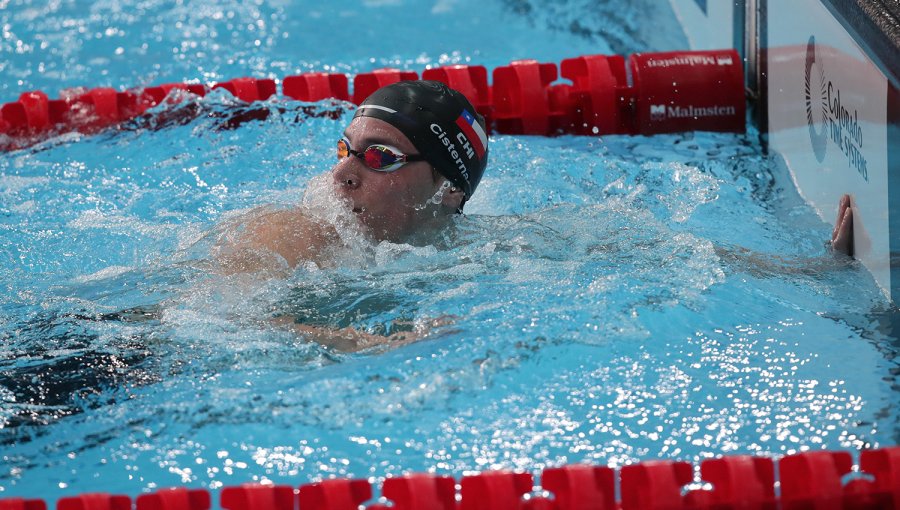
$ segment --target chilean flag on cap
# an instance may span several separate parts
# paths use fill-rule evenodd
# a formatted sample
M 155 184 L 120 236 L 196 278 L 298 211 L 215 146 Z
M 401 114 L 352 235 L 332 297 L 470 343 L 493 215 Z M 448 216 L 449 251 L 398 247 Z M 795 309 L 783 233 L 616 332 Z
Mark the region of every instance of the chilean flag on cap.
M 470 112 L 464 109 L 462 113 L 456 120 L 456 124 L 462 131 L 470 142 L 476 153 L 479 159 L 483 158 L 487 144 L 487 137 L 481 126 Z

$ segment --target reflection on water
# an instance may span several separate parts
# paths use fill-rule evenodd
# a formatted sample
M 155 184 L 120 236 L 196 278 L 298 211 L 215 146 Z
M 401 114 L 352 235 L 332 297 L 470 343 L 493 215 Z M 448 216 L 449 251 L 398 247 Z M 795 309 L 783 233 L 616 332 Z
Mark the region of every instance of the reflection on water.
M 14 325 L 0 336 L 8 347 L 0 364 L 0 393 L 4 405 L 0 409 L 0 440 L 4 445 L 25 439 L 31 431 L 23 431 L 17 427 L 46 425 L 71 414 L 102 405 L 114 403 L 118 398 L 126 398 L 130 387 L 158 382 L 159 376 L 151 367 L 155 361 L 150 358 L 151 352 L 139 334 L 131 335 L 120 331 L 112 335 L 93 330 L 88 324 L 96 320 L 108 320 L 108 317 L 89 317 L 74 315 L 57 316 L 50 314 L 43 314 Z M 7 336 L 10 330 L 15 332 L 15 337 Z

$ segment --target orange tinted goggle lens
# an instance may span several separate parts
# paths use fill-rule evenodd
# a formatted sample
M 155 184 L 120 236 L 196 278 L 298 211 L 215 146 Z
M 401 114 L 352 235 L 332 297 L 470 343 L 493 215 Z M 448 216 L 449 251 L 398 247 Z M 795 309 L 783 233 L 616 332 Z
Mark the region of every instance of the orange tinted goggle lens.
M 337 146 L 337 158 L 342 159 L 348 157 L 350 154 L 350 150 L 349 146 L 346 141 L 342 139 L 338 141 Z

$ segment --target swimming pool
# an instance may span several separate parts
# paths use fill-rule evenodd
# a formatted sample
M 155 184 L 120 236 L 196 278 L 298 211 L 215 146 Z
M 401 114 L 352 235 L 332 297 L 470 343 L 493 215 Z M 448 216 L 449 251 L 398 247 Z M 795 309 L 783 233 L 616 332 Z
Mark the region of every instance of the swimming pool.
M 347 105 L 324 102 L 314 106 L 322 115 L 298 115 L 299 103 L 286 104 L 287 111 L 232 129 L 222 120 L 244 108 L 220 90 L 195 105 L 211 115 L 149 129 L 139 124 L 89 137 L 70 135 L 0 157 L 1 362 L 0 371 L 1 495 L 53 497 L 96 490 L 129 493 L 177 484 L 215 488 L 261 479 L 295 484 L 330 475 L 379 478 L 412 470 L 452 473 L 499 468 L 534 470 L 577 460 L 615 466 L 652 458 L 696 460 L 723 453 L 783 454 L 806 449 L 852 449 L 897 443 L 895 312 L 882 308 L 880 291 L 861 267 L 831 258 L 821 245 L 830 231 L 797 196 L 784 170 L 765 155 L 755 136 L 700 133 L 648 137 L 492 136 L 491 165 L 466 214 L 437 246 L 360 245 L 338 269 L 303 269 L 285 281 L 214 277 L 203 267 L 219 225 L 238 212 L 263 204 L 293 204 L 332 161 L 331 146 L 353 113 Z M 425 66 L 464 61 L 494 67 L 522 57 L 551 61 L 583 54 L 642 50 L 640 5 L 603 5 L 597 14 L 583 3 L 441 1 L 430 3 L 376 0 L 322 7 L 271 2 L 219 4 L 10 2 L 2 12 L 4 96 L 11 100 L 22 90 L 200 80 L 321 70 L 355 73 L 389 65 L 421 71 Z M 337 354 L 270 326 L 265 319 L 280 311 L 380 331 L 452 316 L 420 343 L 384 352 Z

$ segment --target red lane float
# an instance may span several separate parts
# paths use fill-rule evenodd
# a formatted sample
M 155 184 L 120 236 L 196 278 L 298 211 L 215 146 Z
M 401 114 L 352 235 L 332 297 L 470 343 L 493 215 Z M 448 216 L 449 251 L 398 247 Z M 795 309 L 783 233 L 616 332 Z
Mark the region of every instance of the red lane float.
M 638 53 L 627 58 L 615 55 L 588 55 L 563 60 L 560 65 L 529 60 L 516 61 L 492 70 L 493 85 L 488 83 L 488 71 L 483 66 L 453 65 L 424 70 L 421 77 L 440 81 L 463 93 L 486 120 L 487 127 L 503 134 L 554 135 L 563 133 L 587 135 L 672 133 L 695 130 L 741 132 L 745 131 L 745 99 L 742 61 L 735 50 Z M 202 96 L 209 90 L 205 85 L 176 83 L 124 91 L 107 88 L 74 91 L 59 99 L 50 99 L 41 91 L 26 92 L 16 101 L 0 106 L 0 132 L 15 139 L 4 143 L 6 149 L 24 147 L 44 136 L 71 131 L 93 132 L 134 117 L 163 102 L 174 88 Z M 317 101 L 332 98 L 360 103 L 378 88 L 403 80 L 418 79 L 417 72 L 387 68 L 354 76 L 352 96 L 348 90 L 348 76 L 338 73 L 306 73 L 283 78 L 282 96 L 304 101 Z M 225 89 L 237 99 L 247 102 L 265 100 L 278 93 L 276 80 L 244 77 L 218 83 L 212 88 Z M 559 77 L 572 83 L 556 83 Z
M 89 493 L 78 496 L 61 498 L 57 503 L 56 510 L 131 510 L 131 501 L 130 497 L 121 495 L 113 495 L 101 493 Z
M 531 474 L 527 473 L 495 472 L 487 472 L 476 475 L 464 476 L 461 481 L 460 488 L 461 499 L 458 510 L 516 510 L 521 506 L 524 495 L 530 493 L 533 489 L 533 478 Z
M 47 505 L 43 500 L 37 499 L 10 498 L 8 499 L 0 500 L 0 510 L 47 510 Z
M 714 486 L 709 493 L 708 501 L 712 508 L 724 507 L 741 508 L 748 510 L 775 510 L 774 482 L 774 464 L 771 458 L 743 456 L 735 456 L 704 460 L 701 464 L 701 478 Z M 694 491 L 698 495 L 701 491 Z
M 251 102 L 261 100 L 265 100 L 277 93 L 275 81 L 271 79 L 258 79 L 246 78 L 238 78 L 216 84 L 213 88 L 222 88 L 229 91 L 234 97 L 242 101 Z
M 296 506 L 293 487 L 281 485 L 256 485 L 248 484 L 237 487 L 226 487 L 221 491 L 220 500 L 221 507 L 226 510 L 294 510 Z
M 743 69 L 740 57 L 735 50 L 679 52 L 634 54 L 629 59 L 634 89 L 637 126 L 642 134 L 681 132 L 687 130 L 743 132 L 745 128 L 745 98 Z
M 830 452 L 822 451 L 784 457 L 779 462 L 779 469 L 781 484 L 781 501 L 783 510 L 804 510 L 810 508 L 820 510 L 843 509 L 843 496 L 842 477 L 852 470 L 852 457 L 846 452 Z
M 191 490 L 184 488 L 172 488 L 161 490 L 152 494 L 144 494 L 137 497 L 136 504 L 136 510 L 209 510 L 211 506 L 211 498 L 209 493 L 204 490 Z
M 635 134 L 633 118 L 633 90 L 628 86 L 624 58 L 619 56 L 592 55 L 563 60 L 561 64 L 561 75 L 573 82 L 568 103 L 570 111 L 568 131 L 585 135 L 598 133 L 609 134 Z
M 144 105 L 144 110 L 162 103 L 165 98 L 170 94 L 172 90 L 179 90 L 202 97 L 208 92 L 207 86 L 200 84 L 169 83 L 158 86 L 150 87 L 143 89 L 142 93 L 138 96 L 140 104 Z
M 860 466 L 861 470 L 874 476 L 874 482 L 866 483 L 854 483 L 853 490 L 855 494 L 862 492 L 879 495 L 881 502 L 886 507 L 900 508 L 900 448 L 886 448 L 884 449 L 863 451 L 860 457 Z
M 352 480 L 333 479 L 301 486 L 298 493 L 300 508 L 307 510 L 358 510 L 359 506 L 372 498 L 372 491 L 371 484 L 366 480 Z
M 160 103 L 172 89 L 182 89 L 193 94 L 204 95 L 207 87 L 201 85 L 168 84 L 147 88 L 142 91 L 117 91 L 111 88 L 79 89 L 68 91 L 62 98 L 50 100 L 44 92 L 34 91 L 23 93 L 17 101 L 0 106 L 0 132 L 18 138 L 11 148 L 18 148 L 39 140 L 41 134 L 77 131 L 89 134 L 144 113 L 147 109 Z M 274 81 L 268 89 L 274 91 Z
M 125 119 L 120 116 L 118 105 L 117 90 L 110 88 L 96 88 L 78 96 L 70 104 L 69 114 L 77 117 L 72 121 L 80 125 L 78 131 L 87 132 L 92 132 L 117 123 Z
M 382 87 L 404 80 L 414 80 L 418 79 L 418 74 L 413 71 L 404 71 L 396 69 L 386 68 L 376 70 L 369 73 L 363 73 L 356 75 L 353 81 L 354 87 L 353 102 L 358 105 L 376 90 Z
M 455 510 L 456 505 L 455 492 L 455 480 L 451 477 L 426 474 L 413 474 L 402 477 L 386 479 L 382 486 L 382 495 L 392 502 L 392 506 L 378 505 L 372 505 L 367 508 L 374 510 Z
M 575 465 L 558 468 L 548 468 L 543 471 L 540 482 L 543 488 L 554 495 L 553 508 L 560 510 L 612 510 L 616 508 L 615 491 L 615 472 L 612 468 L 583 465 Z
M 618 472 L 605 466 L 575 465 L 544 469 L 537 488 L 532 474 L 497 471 L 464 476 L 458 484 L 453 477 L 430 474 L 410 474 L 384 480 L 380 494 L 391 504 L 374 503 L 366 506 L 368 510 L 775 510 L 900 510 L 900 446 L 861 452 L 859 472 L 854 471 L 850 453 L 825 451 L 809 452 L 783 457 L 778 462 L 778 478 L 776 482 L 774 463 L 770 458 L 737 455 L 704 460 L 700 466 L 698 479 L 691 463 L 675 461 L 650 461 L 622 467 Z M 372 500 L 373 488 L 367 480 L 332 479 L 300 486 L 250 484 L 223 488 L 219 494 L 221 509 L 233 510 L 356 510 Z M 210 510 L 211 495 L 204 489 L 175 488 L 138 496 L 135 510 Z M 59 499 L 56 510 L 131 510 L 131 499 L 127 496 L 92 493 Z M 0 498 L 0 510 L 47 510 L 43 499 Z M 710 484 L 712 488 L 686 491 L 686 487 L 703 482 Z M 536 491 L 549 492 L 551 497 L 536 495 Z M 621 500 L 616 501 L 617 478 Z
M 32 91 L 21 94 L 18 101 L 5 104 L 0 108 L 0 113 L 6 126 L 5 132 L 15 136 L 24 136 L 36 134 L 49 128 L 50 122 L 48 105 L 49 100 L 46 94 L 40 91 Z
M 681 492 L 682 487 L 693 481 L 693 468 L 688 462 L 659 461 L 651 461 L 634 465 L 624 466 L 621 470 L 621 504 L 622 510 L 660 510 L 664 509 L 679 510 L 685 507 Z
M 539 63 L 535 60 L 513 61 L 509 66 L 502 66 L 495 69 L 493 75 L 494 120 L 497 131 L 506 134 L 526 134 L 549 135 L 564 127 L 564 111 L 551 102 L 550 84 L 557 79 L 556 65 L 552 63 Z
M 348 80 L 345 74 L 313 73 L 308 73 L 299 75 L 286 77 L 282 82 L 283 95 L 300 101 L 313 102 L 331 98 L 340 100 L 349 101 L 350 97 L 348 91 Z

